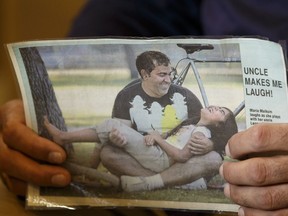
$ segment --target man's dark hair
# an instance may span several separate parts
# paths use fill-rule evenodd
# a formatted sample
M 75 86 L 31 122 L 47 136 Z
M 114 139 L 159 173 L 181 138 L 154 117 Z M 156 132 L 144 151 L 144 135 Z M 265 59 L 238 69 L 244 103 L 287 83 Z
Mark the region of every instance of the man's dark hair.
M 170 59 L 164 54 L 158 51 L 146 51 L 137 56 L 136 61 L 136 66 L 139 73 L 142 78 L 141 71 L 143 68 L 148 73 L 150 74 L 153 69 L 157 66 L 161 65 L 168 66 L 170 63 Z

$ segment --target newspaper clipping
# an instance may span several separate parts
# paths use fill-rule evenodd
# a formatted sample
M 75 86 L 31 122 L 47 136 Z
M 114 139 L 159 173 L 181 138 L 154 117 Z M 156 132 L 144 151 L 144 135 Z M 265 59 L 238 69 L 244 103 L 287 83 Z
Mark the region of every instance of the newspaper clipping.
M 235 212 L 239 207 L 223 195 L 224 181 L 218 173 L 219 168 L 225 157 L 224 148 L 229 138 L 234 134 L 255 124 L 288 122 L 288 109 L 285 59 L 282 48 L 279 44 L 266 40 L 254 38 L 236 38 L 214 39 L 189 38 L 175 39 L 168 38 L 158 39 L 153 38 L 121 39 L 103 38 L 101 39 L 82 39 L 31 41 L 9 44 L 7 46 L 20 87 L 25 108 L 26 122 L 35 132 L 61 146 L 66 150 L 68 158 L 63 166 L 69 170 L 72 176 L 72 183 L 66 188 L 47 188 L 30 185 L 27 200 L 27 208 L 40 209 L 75 209 L 83 207 L 141 207 L 203 211 L 216 211 Z

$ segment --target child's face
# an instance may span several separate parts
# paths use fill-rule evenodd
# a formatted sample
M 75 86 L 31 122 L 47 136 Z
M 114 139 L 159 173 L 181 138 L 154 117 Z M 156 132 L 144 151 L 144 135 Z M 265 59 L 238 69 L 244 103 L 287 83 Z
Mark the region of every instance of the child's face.
M 225 108 L 217 106 L 210 106 L 201 110 L 201 118 L 204 119 L 211 124 L 216 124 L 220 122 L 224 122 L 226 119 L 229 113 L 229 111 Z

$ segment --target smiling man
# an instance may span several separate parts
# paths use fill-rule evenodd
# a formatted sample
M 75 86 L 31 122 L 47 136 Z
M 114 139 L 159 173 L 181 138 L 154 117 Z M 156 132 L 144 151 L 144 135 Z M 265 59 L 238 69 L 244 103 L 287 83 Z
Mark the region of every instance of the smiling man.
M 116 118 L 141 133 L 144 134 L 157 130 L 160 134 L 164 134 L 172 129 L 185 119 L 195 117 L 195 123 L 199 122 L 200 112 L 202 106 L 198 98 L 192 92 L 185 88 L 177 85 L 172 84 L 172 78 L 174 71 L 170 64 L 169 58 L 163 53 L 156 51 L 147 51 L 140 54 L 136 60 L 136 66 L 141 77 L 141 81 L 129 86 L 120 91 L 115 100 L 113 111 L 113 118 Z M 114 174 L 120 176 L 124 175 L 129 176 L 154 176 L 151 180 L 148 177 L 148 190 L 165 186 L 171 186 L 187 184 L 213 173 L 217 173 L 220 164 L 221 158 L 219 154 L 212 151 L 213 147 L 213 142 L 207 138 L 202 138 L 197 141 L 196 145 L 201 146 L 201 154 L 197 148 L 198 155 L 183 163 L 176 163 L 160 174 L 156 175 L 156 173 L 143 167 L 132 157 L 121 149 L 110 145 L 104 146 L 101 152 L 101 158 L 102 162 L 107 169 Z M 112 136 L 112 141 L 121 143 L 123 136 L 115 135 L 115 141 Z M 203 181 L 195 187 L 207 187 Z
M 171 66 L 169 58 L 163 53 L 156 51 L 146 51 L 138 56 L 136 60 L 136 66 L 141 77 L 141 81 L 124 89 L 118 94 L 114 104 L 113 113 L 113 118 L 117 118 L 123 120 L 139 132 L 146 133 L 153 130 L 156 130 L 162 133 L 175 127 L 181 122 L 189 117 L 199 117 L 202 106 L 200 102 L 196 96 L 186 88 L 172 84 L 172 76 L 175 72 Z M 180 98 L 181 96 L 182 100 L 177 100 L 174 98 Z M 182 110 L 181 114 L 176 110 Z M 197 122 L 198 119 L 194 120 Z M 163 126 L 164 123 L 165 129 Z

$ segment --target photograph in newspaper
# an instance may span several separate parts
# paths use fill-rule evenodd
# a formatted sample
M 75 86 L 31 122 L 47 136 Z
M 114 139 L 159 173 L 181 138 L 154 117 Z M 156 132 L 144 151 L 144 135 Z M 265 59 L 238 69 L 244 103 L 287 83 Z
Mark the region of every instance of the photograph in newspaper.
M 107 39 L 58 40 L 25 42 L 7 45 L 17 75 L 23 99 L 27 124 L 40 135 L 49 139 L 63 147 L 69 156 L 64 165 L 72 173 L 72 183 L 66 188 L 40 188 L 30 184 L 27 201 L 27 206 L 31 208 L 74 208 L 86 206 L 126 206 L 200 210 L 237 211 L 238 207 L 223 195 L 223 189 L 225 182 L 218 173 L 220 165 L 226 158 L 224 152 L 225 145 L 230 137 L 252 125 L 263 122 L 287 122 L 287 114 L 282 111 L 287 108 L 287 99 L 285 67 L 280 45 L 256 39 L 224 39 L 220 40 L 194 39 L 155 39 L 151 40 Z M 283 102 L 281 106 L 271 106 L 279 101 Z M 262 51 L 266 47 L 267 52 Z

